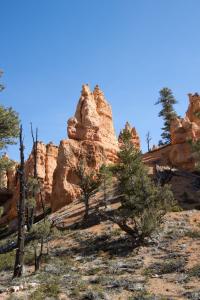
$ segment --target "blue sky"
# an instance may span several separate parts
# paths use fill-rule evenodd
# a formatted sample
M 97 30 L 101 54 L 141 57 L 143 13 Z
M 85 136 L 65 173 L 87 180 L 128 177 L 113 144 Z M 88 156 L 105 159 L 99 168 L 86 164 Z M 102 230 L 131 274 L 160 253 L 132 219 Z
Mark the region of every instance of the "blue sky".
M 146 151 L 145 135 L 149 130 L 153 138 L 152 143 L 156 144 L 160 138 L 162 120 L 157 117 L 160 108 L 154 105 L 158 98 L 158 93 L 161 88 L 166 86 L 172 89 L 179 103 L 176 107 L 178 114 L 183 115 L 187 108 L 188 102 L 187 93 L 192 92 L 200 92 L 200 20 L 199 16 L 200 6 L 200 0 L 50 0 L 0 0 L 0 68 L 4 70 L 3 82 L 6 86 L 6 90 L 0 95 L 0 103 L 14 108 L 20 115 L 24 128 L 26 148 L 26 154 L 31 149 L 30 121 L 39 128 L 39 138 L 45 142 L 53 141 L 58 144 L 60 140 L 66 138 L 66 123 L 68 118 L 74 115 L 82 84 L 88 82 L 92 89 L 95 84 L 99 84 L 112 107 L 116 134 L 122 128 L 127 120 L 136 127 L 141 138 L 143 151 Z M 12 158 L 18 159 L 17 146 L 8 148 Z

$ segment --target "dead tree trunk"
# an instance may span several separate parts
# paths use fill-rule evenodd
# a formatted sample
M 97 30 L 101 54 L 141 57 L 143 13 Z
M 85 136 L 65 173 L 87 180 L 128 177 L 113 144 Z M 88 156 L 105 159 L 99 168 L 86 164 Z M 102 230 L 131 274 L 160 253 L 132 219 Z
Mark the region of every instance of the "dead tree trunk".
M 21 124 L 20 131 L 20 167 L 18 173 L 19 171 L 20 191 L 20 195 L 18 207 L 18 235 L 17 246 L 15 263 L 14 270 L 13 278 L 16 277 L 21 277 L 21 276 L 23 272 L 24 250 L 25 232 L 25 182 L 24 161 L 24 147 L 22 134 L 23 132 L 22 126 Z
M 37 178 L 37 155 L 38 139 L 38 130 L 36 127 L 36 137 L 34 137 L 33 129 L 32 124 L 31 122 L 31 132 L 33 144 L 33 149 L 34 165 L 34 178 Z
M 152 139 L 150 135 L 150 134 L 149 130 L 146 135 L 146 140 L 147 144 L 148 152 L 150 151 L 150 142 Z
M 39 182 L 37 168 L 37 163 L 38 145 L 38 130 L 36 127 L 36 133 L 34 138 L 34 135 L 32 126 L 32 122 L 31 124 L 31 132 L 33 144 L 33 149 L 34 167 L 34 172 L 33 176 L 38 182 L 39 185 Z M 43 255 L 43 251 L 44 241 L 43 237 L 41 237 L 40 242 L 40 252 L 38 256 L 37 251 L 37 246 L 35 246 L 35 252 L 34 250 L 35 256 L 35 272 L 40 269 L 41 259 Z M 44 220 L 44 224 L 46 219 L 45 212 L 45 207 L 42 194 L 41 187 L 39 193 L 41 204 L 43 210 Z M 32 209 L 32 222 L 31 226 L 33 224 L 34 220 L 34 209 Z M 35 194 L 34 192 L 33 197 L 36 198 L 36 193 Z
M 36 134 L 34 138 L 34 135 L 32 126 L 32 122 L 31 125 L 31 132 L 33 144 L 33 149 L 34 165 L 34 175 L 33 175 L 35 179 L 37 179 L 39 181 L 38 177 L 37 166 L 37 161 L 38 145 L 38 128 L 36 128 Z M 42 210 L 43 210 L 44 218 L 45 220 L 45 208 L 42 192 L 40 188 L 40 198 Z M 32 196 L 35 198 L 35 195 Z

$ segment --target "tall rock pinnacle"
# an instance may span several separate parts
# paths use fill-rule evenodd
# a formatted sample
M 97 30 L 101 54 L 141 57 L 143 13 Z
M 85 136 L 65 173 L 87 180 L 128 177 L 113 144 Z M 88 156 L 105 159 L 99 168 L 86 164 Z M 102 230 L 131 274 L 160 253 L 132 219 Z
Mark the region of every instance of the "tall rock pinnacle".
M 107 102 L 105 98 L 103 93 L 97 84 L 93 92 L 91 92 L 88 85 L 83 85 L 82 88 L 81 96 L 78 103 L 76 111 L 75 116 L 68 120 L 68 127 L 67 129 L 69 138 L 81 141 L 87 140 L 90 141 L 97 141 L 110 147 L 117 147 L 117 141 L 114 130 L 113 123 L 111 107 Z
M 56 210 L 78 198 L 80 194 L 80 190 L 78 185 L 79 180 L 76 173 L 76 168 L 82 158 L 87 162 L 87 168 L 97 169 L 104 163 L 112 163 L 118 160 L 117 152 L 119 151 L 118 142 L 114 130 L 111 107 L 106 101 L 103 93 L 97 85 L 92 93 L 88 85 L 83 85 L 80 98 L 74 116 L 68 120 L 68 125 L 67 130 L 69 139 L 61 141 L 58 152 L 57 166 L 54 173 L 51 207 L 53 212 Z

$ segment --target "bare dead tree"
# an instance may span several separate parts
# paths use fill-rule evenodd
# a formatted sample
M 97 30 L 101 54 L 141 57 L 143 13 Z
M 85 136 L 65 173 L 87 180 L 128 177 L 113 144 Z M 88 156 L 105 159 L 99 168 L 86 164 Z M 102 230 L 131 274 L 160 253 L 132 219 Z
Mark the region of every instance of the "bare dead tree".
M 33 144 L 33 149 L 34 165 L 34 178 L 37 178 L 37 152 L 38 148 L 37 150 L 38 146 L 38 128 L 36 128 L 36 134 L 34 138 L 34 136 L 32 122 L 31 125 L 31 132 Z
M 38 128 L 36 128 L 36 132 L 34 137 L 33 129 L 32 124 L 31 122 L 31 132 L 33 144 L 33 149 L 34 165 L 34 178 L 38 180 L 39 181 L 38 177 L 37 166 L 37 161 L 38 145 Z M 40 197 L 40 199 L 43 212 L 44 216 L 44 221 L 45 219 L 45 208 L 42 192 L 40 187 L 40 193 L 39 191 Z
M 35 272 L 40 269 L 41 261 L 43 254 L 44 244 L 44 240 L 45 230 L 47 230 L 48 224 L 47 224 L 46 220 L 45 207 L 42 194 L 41 185 L 39 181 L 38 175 L 37 164 L 38 144 L 38 128 L 36 128 L 36 132 L 34 137 L 34 135 L 32 123 L 31 124 L 31 132 L 33 144 L 33 152 L 34 170 L 33 177 L 37 182 L 39 189 L 39 196 L 41 203 L 42 208 L 44 217 L 44 224 L 43 226 L 39 226 L 40 228 L 35 229 L 37 230 L 36 234 L 39 235 L 38 242 L 39 243 L 34 246 L 34 252 L 35 268 Z M 36 196 L 37 193 L 34 191 L 33 197 L 36 198 L 37 194 Z M 37 249 L 40 242 L 40 246 L 39 255 Z M 48 248 L 48 243 L 47 245 L 47 250 Z
M 34 222 L 35 208 L 35 201 L 37 192 L 36 191 L 36 186 L 38 185 L 37 172 L 37 155 L 38 135 L 38 131 L 36 128 L 36 136 L 34 136 L 33 130 L 32 123 L 30 123 L 31 127 L 31 133 L 33 144 L 33 151 L 32 149 L 33 157 L 33 178 L 29 177 L 27 181 L 27 199 L 28 197 L 29 201 L 27 201 L 26 209 L 27 221 L 27 228 L 29 232 Z M 30 204 L 30 197 L 33 203 Z
M 146 135 L 146 143 L 147 141 L 148 153 L 150 150 L 150 142 L 152 139 L 152 138 L 149 131 L 148 131 Z
M 23 129 L 21 124 L 20 129 L 20 167 L 18 171 L 19 175 L 20 187 L 20 194 L 18 208 L 18 233 L 17 246 L 15 262 L 13 278 L 17 277 L 21 277 L 23 272 L 24 252 L 25 232 L 25 185 L 24 156 L 24 148 L 23 139 L 22 134 L 23 136 Z

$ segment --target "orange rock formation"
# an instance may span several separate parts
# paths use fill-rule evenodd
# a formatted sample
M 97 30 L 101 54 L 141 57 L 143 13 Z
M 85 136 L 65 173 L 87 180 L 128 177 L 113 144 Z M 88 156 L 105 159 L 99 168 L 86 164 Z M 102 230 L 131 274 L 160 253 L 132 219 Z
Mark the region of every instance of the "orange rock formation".
M 57 166 L 54 173 L 53 188 L 51 202 L 52 211 L 54 211 L 76 199 L 80 192 L 78 185 L 78 179 L 76 173 L 76 168 L 79 162 L 83 157 L 86 162 L 88 168 L 96 169 L 103 163 L 113 163 L 118 159 L 117 154 L 119 149 L 117 139 L 114 131 L 111 107 L 107 102 L 102 91 L 101 91 L 97 85 L 92 93 L 88 85 L 83 85 L 81 94 L 74 117 L 69 119 L 67 130 L 69 139 L 61 141 L 58 152 Z
M 122 139 L 121 137 L 124 130 L 129 131 L 131 134 L 131 140 L 136 149 L 140 150 L 140 140 L 139 135 L 138 135 L 136 130 L 135 127 L 131 127 L 131 125 L 127 122 L 126 121 L 125 127 L 126 128 L 122 130 L 119 135 L 118 139 L 119 147 L 120 147 L 122 143 Z
M 79 180 L 76 173 L 77 166 L 80 160 L 84 159 L 87 165 L 87 168 L 96 169 L 103 163 L 115 163 L 118 159 L 117 154 L 121 144 L 121 133 L 118 142 L 114 130 L 111 107 L 107 102 L 103 93 L 97 85 L 92 93 L 87 85 L 83 85 L 80 98 L 74 116 L 68 120 L 67 130 L 69 138 L 61 141 L 59 147 L 56 146 L 51 143 L 47 145 L 39 142 L 38 147 L 37 161 L 38 165 L 38 176 L 42 185 L 42 193 L 46 206 L 51 206 L 52 211 L 56 211 L 63 206 L 71 202 L 79 196 L 80 192 L 78 184 Z M 143 156 L 144 162 L 148 165 L 154 168 L 156 164 L 163 165 L 168 165 L 186 170 L 194 170 L 194 157 L 191 151 L 191 147 L 188 141 L 189 139 L 196 140 L 200 138 L 200 120 L 199 116 L 200 108 L 200 96 L 197 94 L 189 94 L 189 107 L 184 118 L 177 118 L 172 122 L 171 129 L 171 144 L 151 151 Z M 19 189 L 16 170 L 17 165 L 3 177 L 4 185 L 10 192 L 6 194 L 0 194 L 0 205 L 4 207 L 4 211 L 3 215 L 0 219 L 0 224 L 6 224 L 15 218 L 17 214 L 16 204 L 19 198 Z M 132 137 L 132 141 L 136 148 L 140 150 L 140 140 L 135 128 L 126 123 L 125 129 L 130 131 Z M 26 162 L 25 172 L 27 177 L 33 174 L 33 154 L 31 154 Z M 41 205 L 38 199 L 37 206 L 37 210 L 40 211 Z
M 42 142 L 38 142 L 37 165 L 38 176 L 41 183 L 43 199 L 47 207 L 50 207 L 50 197 L 52 193 L 53 175 L 56 165 L 57 158 L 58 152 L 58 147 L 50 143 L 46 145 Z M 6 202 L 1 202 L 0 198 L 0 205 L 2 205 L 4 209 L 2 217 L 0 219 L 0 224 L 4 224 L 9 222 L 9 221 L 14 219 L 17 215 L 17 203 L 19 199 L 19 183 L 17 179 L 17 169 L 18 165 L 16 164 L 7 174 L 7 188 L 12 194 Z M 33 154 L 31 153 L 28 159 L 25 164 L 25 171 L 26 177 L 33 175 Z M 40 211 L 41 209 L 41 204 L 38 198 L 37 200 L 37 210 Z
M 153 162 L 166 165 L 166 164 L 180 169 L 189 171 L 193 171 L 195 167 L 195 162 L 194 155 L 191 148 L 189 141 L 195 141 L 200 138 L 200 96 L 196 93 L 194 94 L 189 94 L 189 105 L 188 109 L 184 118 L 177 117 L 172 121 L 170 130 L 171 134 L 171 144 L 157 149 L 151 152 L 144 155 L 144 161 L 149 164 L 153 164 Z

